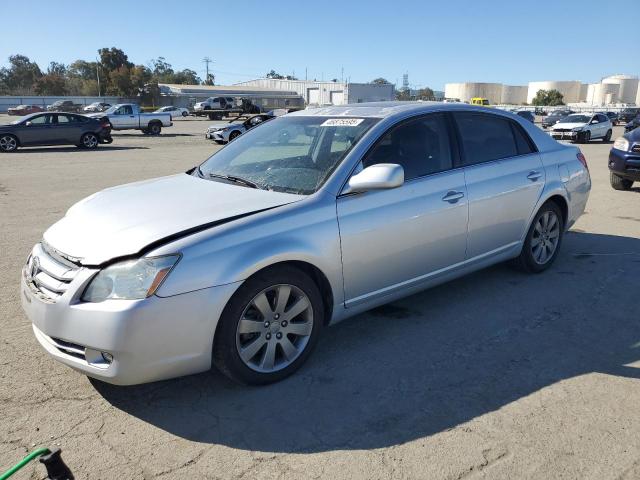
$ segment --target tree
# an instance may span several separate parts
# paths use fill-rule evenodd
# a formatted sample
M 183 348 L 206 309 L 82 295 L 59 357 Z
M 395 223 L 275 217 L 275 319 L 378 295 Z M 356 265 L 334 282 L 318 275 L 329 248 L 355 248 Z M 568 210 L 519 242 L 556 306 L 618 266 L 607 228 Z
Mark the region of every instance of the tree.
M 134 64 L 128 61 L 128 56 L 120 49 L 114 47 L 110 48 L 104 48 L 97 50 L 100 57 L 100 65 L 109 73 L 119 69 L 122 67 L 132 68 Z
M 37 79 L 43 75 L 39 67 L 35 62 L 31 62 L 28 57 L 18 54 L 9 56 L 10 68 L 3 68 L 0 72 L 0 76 L 9 93 L 16 95 L 32 93 L 34 85 Z
M 396 92 L 396 100 L 403 101 L 409 101 L 415 99 L 410 95 L 410 90 L 406 89 L 402 89 L 397 91 Z
M 95 80 L 97 77 L 98 62 L 89 62 L 82 60 L 76 60 L 67 67 L 67 75 L 70 77 L 78 77 L 84 80 Z
M 391 82 L 390 82 L 384 78 L 380 77 L 378 77 L 371 81 L 370 83 L 375 84 L 391 84 Z
M 209 73 L 203 83 L 205 85 L 211 86 L 215 85 L 215 75 L 211 73 Z
M 551 106 L 564 105 L 563 97 L 562 93 L 557 90 L 553 89 L 551 90 L 538 90 L 535 96 L 532 101 L 532 104 L 536 106 Z
M 419 90 L 418 91 L 416 95 L 416 100 L 423 100 L 430 101 L 435 100 L 435 96 L 433 91 L 431 88 L 427 87 Z
M 49 74 L 49 73 L 36 80 L 34 87 L 36 94 L 41 95 L 49 95 L 56 96 L 65 95 L 67 92 L 66 80 L 64 76 L 56 74 Z
M 284 76 L 276 72 L 272 69 L 271 71 L 266 74 L 266 78 L 271 79 L 284 79 Z
M 51 75 L 55 75 L 63 77 L 67 74 L 67 68 L 64 64 L 53 61 L 51 61 L 47 69 L 47 74 Z
M 171 65 L 166 61 L 164 57 L 159 57 L 151 61 L 152 67 L 152 73 L 154 77 L 158 82 L 165 83 L 174 83 L 174 77 L 175 73 Z
M 190 69 L 185 69 L 175 73 L 173 79 L 172 83 L 178 84 L 193 85 L 199 85 L 202 81 L 195 71 Z

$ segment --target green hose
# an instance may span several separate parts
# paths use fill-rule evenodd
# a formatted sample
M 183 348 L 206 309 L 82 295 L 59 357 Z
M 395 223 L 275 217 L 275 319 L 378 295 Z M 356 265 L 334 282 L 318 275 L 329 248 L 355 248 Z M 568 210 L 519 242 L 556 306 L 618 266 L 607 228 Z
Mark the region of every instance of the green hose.
M 25 457 L 17 464 L 1 475 L 0 476 L 0 480 L 6 480 L 32 460 L 42 455 L 46 455 L 52 452 L 47 448 L 41 448 L 32 452 Z

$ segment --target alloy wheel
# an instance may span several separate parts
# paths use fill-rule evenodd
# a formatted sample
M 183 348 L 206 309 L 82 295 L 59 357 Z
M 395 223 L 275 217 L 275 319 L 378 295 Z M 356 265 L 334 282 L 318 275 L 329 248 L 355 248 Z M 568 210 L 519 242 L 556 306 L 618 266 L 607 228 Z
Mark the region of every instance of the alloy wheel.
M 98 144 L 98 140 L 96 136 L 92 134 L 88 134 L 83 137 L 83 143 L 84 147 L 89 148 L 95 148 Z
M 542 265 L 546 264 L 553 256 L 557 248 L 560 237 L 560 222 L 555 212 L 547 209 L 540 217 L 536 223 L 531 242 L 532 257 L 537 264 Z
M 236 329 L 236 347 L 241 360 L 248 368 L 261 373 L 272 373 L 283 369 L 292 364 L 304 351 L 309 341 L 313 328 L 313 308 L 310 300 L 302 290 L 293 285 L 281 284 L 266 288 L 255 296 L 244 309 Z
M 16 139 L 12 136 L 7 135 L 5 136 L 0 137 L 0 150 L 7 152 L 9 152 L 14 151 L 17 147 L 17 143 Z

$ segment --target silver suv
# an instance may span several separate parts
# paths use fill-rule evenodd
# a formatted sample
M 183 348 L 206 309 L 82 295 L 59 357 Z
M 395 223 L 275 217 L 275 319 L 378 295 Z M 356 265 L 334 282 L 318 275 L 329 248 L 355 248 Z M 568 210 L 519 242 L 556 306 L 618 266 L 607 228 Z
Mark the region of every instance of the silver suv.
M 560 144 L 526 120 L 507 112 L 453 103 L 373 103 L 306 110 L 275 119 L 239 137 L 189 172 L 108 189 L 74 204 L 32 250 L 22 274 L 21 300 L 39 342 L 54 358 L 90 376 L 115 384 L 135 384 L 203 371 L 215 364 L 225 374 L 241 383 L 260 384 L 276 381 L 292 373 L 307 359 L 326 325 L 495 263 L 509 260 L 527 272 L 542 272 L 555 261 L 565 232 L 584 211 L 591 185 L 587 164 L 578 147 Z

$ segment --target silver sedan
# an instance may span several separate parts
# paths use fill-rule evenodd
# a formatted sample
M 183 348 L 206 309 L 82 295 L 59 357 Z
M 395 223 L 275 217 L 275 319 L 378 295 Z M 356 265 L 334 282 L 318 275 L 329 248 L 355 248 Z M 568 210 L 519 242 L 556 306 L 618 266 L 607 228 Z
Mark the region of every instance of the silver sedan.
M 540 273 L 551 266 L 559 253 L 564 233 L 584 211 L 591 185 L 586 160 L 577 147 L 558 143 L 529 122 L 511 113 L 453 103 L 378 103 L 311 109 L 277 118 L 241 136 L 189 172 L 108 189 L 80 201 L 45 232 L 43 240 L 34 247 L 22 272 L 21 299 L 39 343 L 57 360 L 92 377 L 116 384 L 134 384 L 205 371 L 214 365 L 231 378 L 244 384 L 262 384 L 281 380 L 306 362 L 326 325 L 498 262 L 509 261 L 525 272 Z

